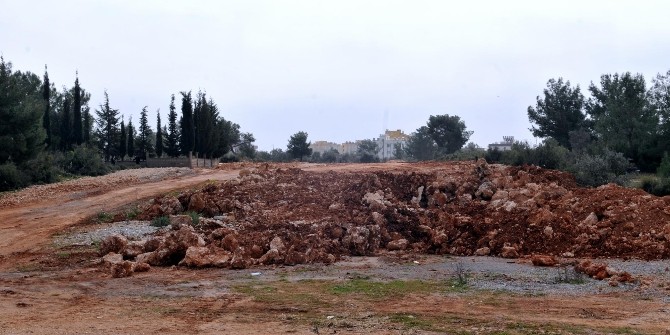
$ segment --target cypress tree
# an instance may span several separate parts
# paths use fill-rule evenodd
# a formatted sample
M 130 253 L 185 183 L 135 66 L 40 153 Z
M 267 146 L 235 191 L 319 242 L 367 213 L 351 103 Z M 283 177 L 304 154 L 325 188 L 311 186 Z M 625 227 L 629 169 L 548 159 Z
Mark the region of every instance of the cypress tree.
M 168 131 L 166 132 L 167 136 L 167 142 L 166 153 L 171 157 L 175 157 L 179 156 L 179 130 L 177 126 L 177 115 L 175 105 L 175 97 L 172 93 L 171 99 L 169 116 L 168 117 Z
M 100 148 L 104 153 L 105 161 L 109 161 L 113 157 L 117 155 L 119 130 L 119 111 L 110 107 L 108 94 L 105 90 L 104 97 L 105 95 L 105 100 L 104 104 L 100 106 L 100 110 L 96 110 L 98 130 L 98 137 Z
M 45 143 L 48 149 L 52 149 L 52 143 L 51 145 L 52 137 L 51 129 L 50 110 L 50 94 L 51 92 L 50 83 L 47 70 L 47 66 L 45 64 L 45 70 L 42 89 L 42 97 L 44 100 L 45 106 L 45 110 L 43 116 L 43 126 L 46 132 L 46 136 Z
M 91 128 L 92 122 L 90 113 L 90 109 L 87 105 L 83 110 L 83 143 L 90 143 L 91 139 Z
M 124 160 L 126 155 L 127 155 L 127 138 L 126 129 L 123 120 L 123 116 L 122 118 L 120 128 L 120 132 L 119 147 L 118 152 L 122 162 Z
M 160 158 L 162 156 L 163 152 L 163 130 L 161 126 L 160 110 L 161 109 L 157 110 L 157 120 L 156 141 L 156 156 Z
M 181 126 L 181 135 L 180 144 L 183 155 L 187 155 L 194 150 L 194 141 L 195 143 L 194 135 L 193 112 L 193 107 L 191 93 L 190 91 L 188 92 L 181 92 L 182 98 L 182 104 L 181 111 L 182 109 Z
M 132 124 L 132 116 L 129 120 L 128 125 L 126 130 L 128 134 L 127 147 L 127 153 L 130 158 L 134 158 L 136 156 L 134 147 L 135 137 L 135 132 L 134 128 Z
M 83 141 L 83 129 L 82 125 L 81 102 L 81 89 L 79 84 L 78 75 L 77 71 L 76 77 L 75 84 L 73 92 L 73 127 L 72 131 L 73 139 L 73 144 L 80 145 Z
M 71 146 L 71 130 L 70 107 L 70 101 L 69 97 L 67 93 L 64 94 L 61 116 L 60 135 L 60 146 L 62 151 L 68 150 Z
M 154 151 L 153 150 L 151 140 L 152 131 L 149 125 L 148 116 L 147 105 L 142 110 L 140 117 L 140 122 L 138 130 L 138 148 L 139 152 L 143 159 L 146 159 L 147 155 Z

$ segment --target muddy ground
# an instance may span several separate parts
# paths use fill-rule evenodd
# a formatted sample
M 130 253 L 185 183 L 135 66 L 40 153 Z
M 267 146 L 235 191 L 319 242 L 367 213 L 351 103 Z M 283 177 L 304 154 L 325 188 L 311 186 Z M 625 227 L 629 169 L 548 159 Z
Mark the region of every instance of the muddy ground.
M 17 195 L 22 200 L 0 209 L 0 334 L 89 333 L 299 333 L 303 334 L 356 333 L 408 334 L 415 333 L 510 334 L 668 334 L 670 326 L 669 200 L 610 185 L 595 189 L 577 188 L 570 176 L 533 167 L 514 168 L 469 162 L 455 163 L 340 165 L 266 165 L 238 164 L 131 185 L 115 184 L 81 190 L 58 189 L 62 196 L 50 196 L 43 200 Z M 170 226 L 148 235 L 130 237 L 117 251 L 125 264 L 149 263 L 148 272 L 129 272 L 125 278 L 113 278 L 109 262 L 102 262 L 103 244 L 54 243 L 60 238 L 101 229 L 99 221 L 126 221 L 131 216 L 138 221 L 169 217 Z M 573 269 L 585 260 L 602 265 L 600 281 L 598 272 L 582 274 Z M 533 266 L 537 259 L 554 262 L 548 266 Z M 153 238 L 155 250 L 147 245 Z

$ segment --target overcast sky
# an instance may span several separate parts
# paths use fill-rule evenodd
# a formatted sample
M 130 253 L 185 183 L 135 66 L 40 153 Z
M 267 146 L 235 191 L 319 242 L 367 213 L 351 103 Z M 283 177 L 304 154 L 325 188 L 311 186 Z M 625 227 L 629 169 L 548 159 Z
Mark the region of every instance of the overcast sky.
M 32 1 L 3 1 L 0 12 L 0 53 L 14 64 L 14 70 L 31 71 L 41 76 L 47 63 L 51 80 L 59 88 L 73 85 L 77 69 L 81 85 L 92 94 L 91 107 L 98 108 L 107 89 L 112 107 L 136 121 L 143 106 L 148 106 L 153 124 L 157 108 L 166 122 L 170 95 L 187 90 L 204 90 L 218 105 L 223 117 L 241 125 L 242 131 L 254 133 L 260 150 L 285 149 L 289 136 L 298 131 L 307 131 L 311 141 L 326 140 L 338 142 L 376 137 L 386 128 L 411 132 L 425 124 L 430 115 L 444 114 L 459 115 L 474 133 L 471 140 L 483 147 L 508 135 L 535 143 L 529 130 L 526 110 L 542 92 L 548 79 L 561 77 L 581 86 L 586 96 L 590 81 L 598 82 L 601 74 L 628 71 L 643 74 L 648 82 L 658 73 L 670 70 L 670 2 L 666 1 L 344 1 L 248 1 Z

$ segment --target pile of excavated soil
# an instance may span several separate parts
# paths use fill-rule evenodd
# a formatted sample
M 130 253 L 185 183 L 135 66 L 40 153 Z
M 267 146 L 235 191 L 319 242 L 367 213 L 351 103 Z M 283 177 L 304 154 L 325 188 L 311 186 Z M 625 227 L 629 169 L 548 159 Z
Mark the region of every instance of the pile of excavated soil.
M 119 237 L 103 243 L 102 253 L 115 252 L 122 254 L 126 260 L 153 265 L 179 264 L 198 267 L 207 266 L 242 268 L 258 264 L 331 263 L 345 255 L 373 255 L 388 251 L 462 255 L 486 255 L 514 258 L 537 254 L 567 257 L 608 257 L 656 259 L 670 258 L 670 197 L 659 198 L 639 190 L 607 185 L 594 189 L 577 187 L 570 174 L 531 166 L 515 167 L 487 164 L 481 160 L 477 162 L 426 163 L 388 171 L 350 172 L 345 171 L 313 172 L 267 164 L 242 170 L 238 179 L 208 184 L 201 189 L 152 199 L 141 215 L 144 220 L 169 215 L 173 229 L 158 234 L 145 241 L 128 242 Z M 191 222 L 192 215 L 179 215 L 188 212 L 201 213 L 198 222 Z

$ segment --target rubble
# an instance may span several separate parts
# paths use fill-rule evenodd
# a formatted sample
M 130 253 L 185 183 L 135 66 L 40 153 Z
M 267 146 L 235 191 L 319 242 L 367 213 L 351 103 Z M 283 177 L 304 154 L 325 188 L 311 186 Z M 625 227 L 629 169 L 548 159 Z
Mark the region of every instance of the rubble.
M 237 179 L 209 183 L 201 189 L 155 198 L 147 204 L 140 216 L 147 220 L 162 215 L 170 215 L 171 229 L 161 231 L 145 241 L 125 242 L 117 236 L 102 242 L 101 251 L 119 253 L 127 260 L 155 266 L 180 265 L 195 267 L 222 267 L 242 269 L 261 264 L 331 263 L 346 255 L 376 255 L 391 251 L 442 254 L 492 256 L 508 258 L 530 257 L 535 265 L 550 266 L 557 264 L 557 257 L 582 258 L 612 257 L 652 259 L 670 258 L 670 197 L 659 198 L 639 190 L 607 185 L 595 189 L 578 187 L 570 174 L 531 166 L 515 167 L 488 164 L 481 160 L 475 162 L 422 163 L 400 171 L 338 172 L 313 172 L 267 165 L 259 167 L 246 166 Z M 589 265 L 582 270 L 597 278 L 611 278 L 606 269 Z M 200 213 L 199 221 L 183 213 L 184 209 Z

